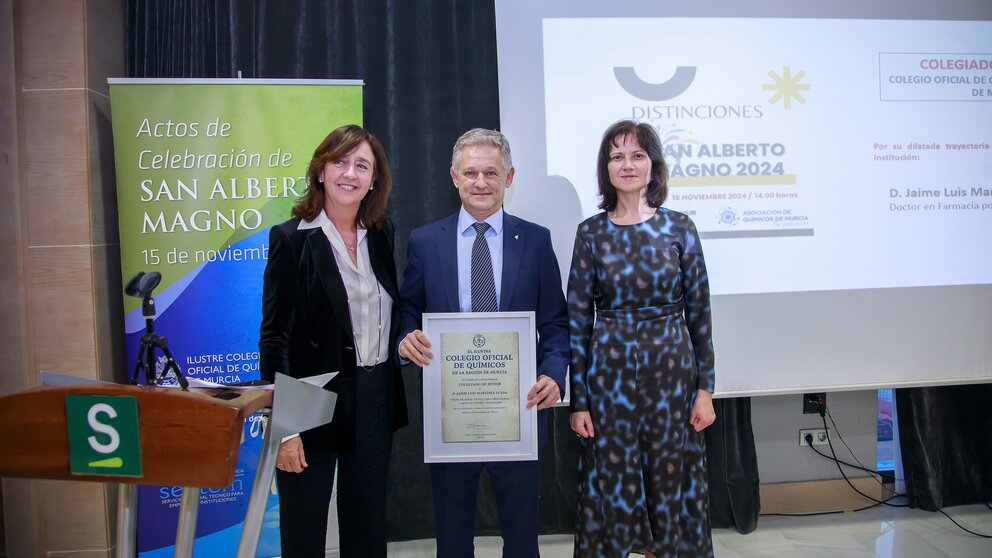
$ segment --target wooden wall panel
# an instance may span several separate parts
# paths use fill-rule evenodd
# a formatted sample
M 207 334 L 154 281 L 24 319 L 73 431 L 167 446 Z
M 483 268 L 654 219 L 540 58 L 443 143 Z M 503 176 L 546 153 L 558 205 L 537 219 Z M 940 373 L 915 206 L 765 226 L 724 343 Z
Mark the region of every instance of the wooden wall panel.
M 114 558 L 113 552 L 108 550 L 79 550 L 77 551 L 65 551 L 50 555 L 45 558 Z
M 22 479 L 3 479 L 4 523 L 7 557 L 32 557 L 42 555 L 39 549 L 44 548 L 44 529 L 40 524 L 36 506 L 37 500 L 37 487 L 41 481 Z
M 125 9 L 123 0 L 0 0 L 0 32 L 0 52 L 0 193 L 9 203 L 0 208 L 0 248 L 12 263 L 5 267 L 0 282 L 0 310 L 20 309 L 22 318 L 14 338 L 0 337 L 0 353 L 22 363 L 0 371 L 14 375 L 17 381 L 0 380 L 0 388 L 22 389 L 37 384 L 39 369 L 50 369 L 91 378 L 120 381 L 124 376 L 123 309 L 109 95 L 106 78 L 124 76 L 124 31 Z M 114 535 L 116 488 L 97 483 L 9 480 L 3 480 L 3 508 L 7 555 L 20 557 L 109 558 Z
M 108 550 L 79 550 L 77 551 L 65 551 L 50 555 L 45 558 L 114 558 L 113 552 Z
M 25 334 L 25 294 L 23 280 L 23 241 L 21 211 L 21 200 L 18 161 L 18 125 L 15 62 L 15 32 L 13 7 L 8 0 L 0 0 L 0 200 L 0 260 L 4 263 L 0 271 L 0 313 L 3 317 L 5 327 L 0 328 L 0 394 L 14 393 L 27 387 L 24 373 L 30 340 Z
M 90 243 L 90 207 L 87 140 L 86 92 L 82 90 L 62 90 L 58 91 L 27 91 L 22 93 L 20 115 L 24 132 L 21 155 L 22 163 L 22 190 L 27 202 L 26 220 L 28 246 L 71 245 L 86 245 Z
M 87 89 L 109 97 L 109 89 L 106 81 L 108 77 L 125 77 L 125 53 L 126 49 L 125 28 L 125 6 L 123 0 L 91 0 L 86 2 L 86 26 L 85 30 L 87 74 Z
M 17 2 L 20 13 L 21 41 L 20 47 L 21 69 L 21 86 L 26 89 L 45 88 L 84 88 L 85 84 L 84 2 L 80 0 L 23 0 Z
M 87 96 L 87 117 L 88 127 L 87 132 L 89 192 L 91 239 L 92 245 L 99 246 L 110 244 L 119 245 L 119 236 L 115 168 L 109 97 L 89 90 Z
M 96 350 L 97 354 L 97 379 L 121 383 L 126 381 L 134 363 L 125 362 L 124 330 L 123 283 L 120 273 L 120 249 L 117 244 L 101 246 L 94 246 L 92 250 L 92 265 L 94 296 Z
M 91 268 L 91 249 L 87 247 L 54 247 L 50 248 L 29 248 L 28 269 L 30 288 L 30 307 L 36 357 L 36 367 L 40 370 L 51 370 L 77 375 L 88 378 L 96 378 L 96 351 L 94 333 L 95 312 Z
M 94 551 L 106 553 L 109 548 L 106 525 L 106 515 L 103 511 L 106 507 L 103 483 L 64 481 L 37 481 L 41 488 L 43 507 L 42 517 L 48 532 L 48 552 L 59 556 L 68 551 Z
M 20 26 L 11 0 L 0 0 L 0 195 L 4 201 L 0 206 L 0 258 L 6 263 L 0 270 L 0 308 L 6 328 L 0 328 L 0 393 L 5 394 L 23 390 L 28 387 L 26 370 L 31 348 L 31 340 L 26 326 L 24 278 L 24 239 L 21 216 L 23 198 L 20 193 L 19 168 L 18 76 L 15 65 L 19 58 Z M 39 555 L 44 535 L 39 525 L 35 494 L 35 482 L 23 479 L 2 479 L 4 548 L 7 556 L 30 557 Z
M 123 284 L 121 276 L 116 180 L 108 77 L 125 77 L 125 6 L 123 0 L 86 1 L 86 46 L 88 102 L 88 137 L 90 189 L 93 296 L 95 313 L 94 328 L 97 357 L 97 378 L 107 381 L 125 382 L 129 372 L 125 357 L 124 334 Z M 103 484 L 105 517 L 102 532 L 110 549 L 116 542 L 118 486 Z

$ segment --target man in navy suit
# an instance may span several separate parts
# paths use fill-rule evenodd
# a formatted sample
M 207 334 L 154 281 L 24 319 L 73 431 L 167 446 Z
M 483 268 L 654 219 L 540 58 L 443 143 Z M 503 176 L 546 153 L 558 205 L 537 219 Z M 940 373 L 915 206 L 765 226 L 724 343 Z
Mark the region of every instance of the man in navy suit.
M 399 356 L 423 367 L 434 357 L 429 340 L 421 330 L 424 312 L 459 312 L 478 311 L 488 303 L 491 311 L 535 311 L 537 334 L 537 381 L 528 393 L 527 408 L 537 407 L 539 440 L 542 445 L 547 426 L 546 409 L 561 399 L 569 357 L 568 319 L 559 270 L 548 229 L 504 213 L 502 205 L 506 189 L 511 186 L 514 173 L 507 139 L 499 131 L 474 129 L 463 134 L 454 145 L 450 174 L 463 205 L 456 214 L 412 231 L 408 247 L 408 260 L 400 293 L 401 321 Z M 480 473 L 485 466 L 491 479 L 499 512 L 504 557 L 523 558 L 538 557 L 538 507 L 540 472 L 539 461 L 430 464 L 438 558 L 462 558 L 473 556 L 476 497 Z

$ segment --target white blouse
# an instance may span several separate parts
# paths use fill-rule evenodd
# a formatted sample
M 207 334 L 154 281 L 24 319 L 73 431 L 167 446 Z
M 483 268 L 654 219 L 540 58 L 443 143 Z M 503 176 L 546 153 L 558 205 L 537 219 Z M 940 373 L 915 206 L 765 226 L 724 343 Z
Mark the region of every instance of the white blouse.
M 367 368 L 388 361 L 390 353 L 389 348 L 389 338 L 393 300 L 388 293 L 379 283 L 371 267 L 366 230 L 361 228 L 357 229 L 357 264 L 352 262 L 349 252 L 339 232 L 323 211 L 311 222 L 300 222 L 299 229 L 320 227 L 329 241 L 346 290 L 354 338 L 357 364 Z

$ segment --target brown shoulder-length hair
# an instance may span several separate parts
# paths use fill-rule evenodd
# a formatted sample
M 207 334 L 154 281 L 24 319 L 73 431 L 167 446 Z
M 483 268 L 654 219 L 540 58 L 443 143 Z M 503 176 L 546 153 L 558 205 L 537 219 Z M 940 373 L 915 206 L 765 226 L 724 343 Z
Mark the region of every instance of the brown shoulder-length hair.
M 621 120 L 610 126 L 604 133 L 598 156 L 597 169 L 599 192 L 602 199 L 599 208 L 606 211 L 614 211 L 617 205 L 617 192 L 610 180 L 608 165 L 611 151 L 620 145 L 625 137 L 631 136 L 647 154 L 651 163 L 651 177 L 646 190 L 646 201 L 651 208 L 659 208 L 667 198 L 668 188 L 668 170 L 664 160 L 660 139 L 655 129 L 646 123 L 638 123 L 631 120 Z
M 383 148 L 375 136 L 358 125 L 346 125 L 333 130 L 315 149 L 307 171 L 307 190 L 292 209 L 293 217 L 303 220 L 311 221 L 317 217 L 324 208 L 325 199 L 324 184 L 319 182 L 318 178 L 326 163 L 339 159 L 363 142 L 367 142 L 372 150 L 374 161 L 372 188 L 360 203 L 355 222 L 360 226 L 369 230 L 379 230 L 386 222 L 386 208 L 392 185 L 391 170 Z

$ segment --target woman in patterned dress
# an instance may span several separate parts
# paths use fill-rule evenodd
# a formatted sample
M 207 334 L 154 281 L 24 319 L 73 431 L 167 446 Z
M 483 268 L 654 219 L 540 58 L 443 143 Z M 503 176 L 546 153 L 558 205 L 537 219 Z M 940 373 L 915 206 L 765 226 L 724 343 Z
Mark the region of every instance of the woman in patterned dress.
M 711 397 L 715 382 L 708 280 L 700 242 L 694 224 L 686 215 L 661 207 L 666 198 L 668 174 L 657 132 L 647 124 L 621 120 L 605 132 L 598 155 L 598 179 L 603 211 L 578 226 L 568 286 L 568 301 L 571 336 L 571 427 L 584 441 L 579 466 L 579 507 L 574 556 L 585 558 L 627 557 L 632 551 L 660 557 L 712 557 L 703 430 L 716 420 Z

